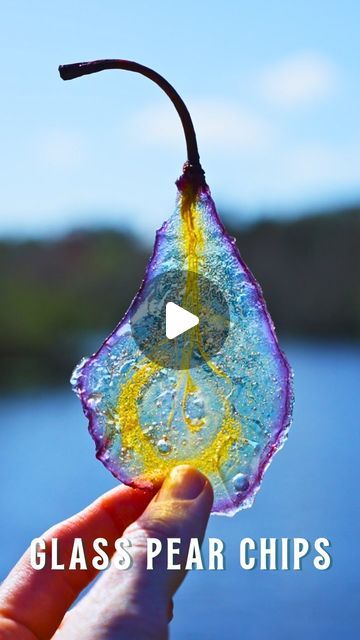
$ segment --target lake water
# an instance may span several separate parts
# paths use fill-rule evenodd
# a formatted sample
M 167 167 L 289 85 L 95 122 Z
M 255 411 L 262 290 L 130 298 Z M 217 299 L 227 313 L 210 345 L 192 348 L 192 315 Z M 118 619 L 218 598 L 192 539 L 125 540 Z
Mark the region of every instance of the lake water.
M 175 618 L 171 626 L 171 636 L 174 640 L 201 639 L 208 640 L 227 639 L 256 640 L 265 637 L 281 640 L 329 640 L 342 638 L 349 640 L 359 637 L 360 518 L 359 514 L 360 460 L 360 345 L 342 344 L 321 344 L 304 342 L 286 344 L 286 352 L 294 368 L 296 400 L 293 426 L 288 441 L 267 472 L 261 489 L 252 508 L 231 518 L 212 517 L 206 534 L 224 539 L 226 546 L 226 568 L 223 572 L 193 571 L 175 598 Z M 3 398 L 0 403 L 0 484 L 1 488 L 0 575 L 2 579 L 33 538 L 54 523 L 81 509 L 100 494 L 115 485 L 115 480 L 94 457 L 94 451 L 78 401 L 68 388 Z M 304 537 L 311 541 L 323 536 L 331 540 L 332 567 L 326 571 L 316 571 L 312 564 L 313 554 L 305 558 L 302 571 L 244 571 L 238 565 L 238 544 L 242 537 Z

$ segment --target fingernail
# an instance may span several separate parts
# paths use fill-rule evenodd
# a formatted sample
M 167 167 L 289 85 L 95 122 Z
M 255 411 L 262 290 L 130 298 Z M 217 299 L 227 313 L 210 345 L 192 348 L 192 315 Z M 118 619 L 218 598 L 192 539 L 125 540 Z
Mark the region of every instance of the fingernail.
M 164 498 L 185 500 L 194 499 L 198 497 L 202 491 L 207 480 L 205 476 L 195 469 L 189 466 L 184 465 L 182 466 L 178 466 L 172 469 L 168 477 L 166 478 L 161 490 Z

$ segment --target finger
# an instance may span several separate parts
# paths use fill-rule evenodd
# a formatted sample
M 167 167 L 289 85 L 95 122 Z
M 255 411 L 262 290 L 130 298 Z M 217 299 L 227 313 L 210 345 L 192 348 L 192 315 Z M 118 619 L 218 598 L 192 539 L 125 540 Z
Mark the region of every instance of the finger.
M 92 545 L 95 538 L 102 537 L 109 541 L 109 552 L 112 556 L 114 542 L 129 524 L 139 517 L 153 496 L 155 492 L 146 492 L 123 486 L 114 489 L 102 496 L 80 513 L 54 526 L 42 536 L 47 542 L 47 563 L 43 570 L 36 570 L 31 567 L 29 549 L 22 557 L 0 588 L 0 638 L 3 629 L 15 624 L 19 631 L 14 637 L 21 639 L 27 629 L 40 639 L 51 638 L 67 610 L 83 589 L 95 576 L 97 572 L 92 566 L 91 561 L 95 554 Z M 74 538 L 82 538 L 88 570 L 68 570 L 69 563 L 72 551 Z M 50 564 L 50 541 L 53 537 L 58 539 L 59 561 L 65 564 L 65 569 L 60 571 L 52 570 Z
M 197 538 L 202 542 L 213 500 L 213 495 L 210 483 L 202 474 L 188 466 L 179 466 L 173 470 L 165 480 L 159 492 L 144 511 L 141 517 L 124 532 L 124 536 L 132 541 L 131 554 L 133 561 L 133 566 L 119 576 L 119 569 L 113 565 L 99 580 L 82 600 L 65 618 L 59 637 L 74 640 L 88 640 L 93 637 L 103 640 L 115 637 L 120 639 L 134 637 L 138 640 L 146 640 L 167 638 L 167 627 L 171 611 L 171 598 L 185 577 L 185 564 L 190 538 Z M 166 549 L 168 538 L 181 538 L 181 553 L 175 560 L 181 564 L 181 570 L 168 570 Z M 161 541 L 163 550 L 154 563 L 153 570 L 147 570 L 147 537 L 157 538 Z
M 167 614 L 167 619 L 169 623 L 173 618 L 174 606 L 173 598 L 172 597 L 169 601 L 168 605 Z

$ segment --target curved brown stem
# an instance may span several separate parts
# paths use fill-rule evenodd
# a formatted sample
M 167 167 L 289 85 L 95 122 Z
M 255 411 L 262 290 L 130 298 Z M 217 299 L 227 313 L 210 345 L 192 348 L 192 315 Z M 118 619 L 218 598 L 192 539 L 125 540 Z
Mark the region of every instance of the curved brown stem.
M 169 82 L 158 73 L 148 67 L 132 61 L 117 59 L 108 59 L 106 60 L 100 60 L 62 65 L 59 68 L 60 77 L 64 80 L 68 80 L 85 75 L 95 73 L 103 70 L 114 69 L 118 69 L 136 72 L 147 77 L 158 85 L 168 96 L 172 102 L 181 120 L 185 136 L 188 161 L 186 167 L 187 173 L 200 183 L 205 183 L 204 172 L 201 166 L 200 162 L 195 130 L 188 110 L 182 99 Z

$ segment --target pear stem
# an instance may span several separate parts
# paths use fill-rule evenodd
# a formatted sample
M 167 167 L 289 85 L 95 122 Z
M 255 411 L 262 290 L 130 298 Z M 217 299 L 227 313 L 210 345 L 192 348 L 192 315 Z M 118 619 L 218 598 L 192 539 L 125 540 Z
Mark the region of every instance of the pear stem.
M 187 149 L 187 162 L 184 166 L 184 171 L 188 177 L 200 184 L 205 184 L 205 179 L 204 172 L 201 166 L 195 132 L 191 117 L 187 108 L 181 97 L 167 80 L 158 73 L 147 67 L 136 62 L 119 59 L 107 59 L 87 62 L 82 62 L 64 65 L 59 66 L 59 72 L 62 79 L 67 80 L 94 73 L 104 70 L 117 69 L 131 71 L 138 73 L 145 76 L 154 82 L 165 92 L 172 102 L 180 118 L 183 127 Z

